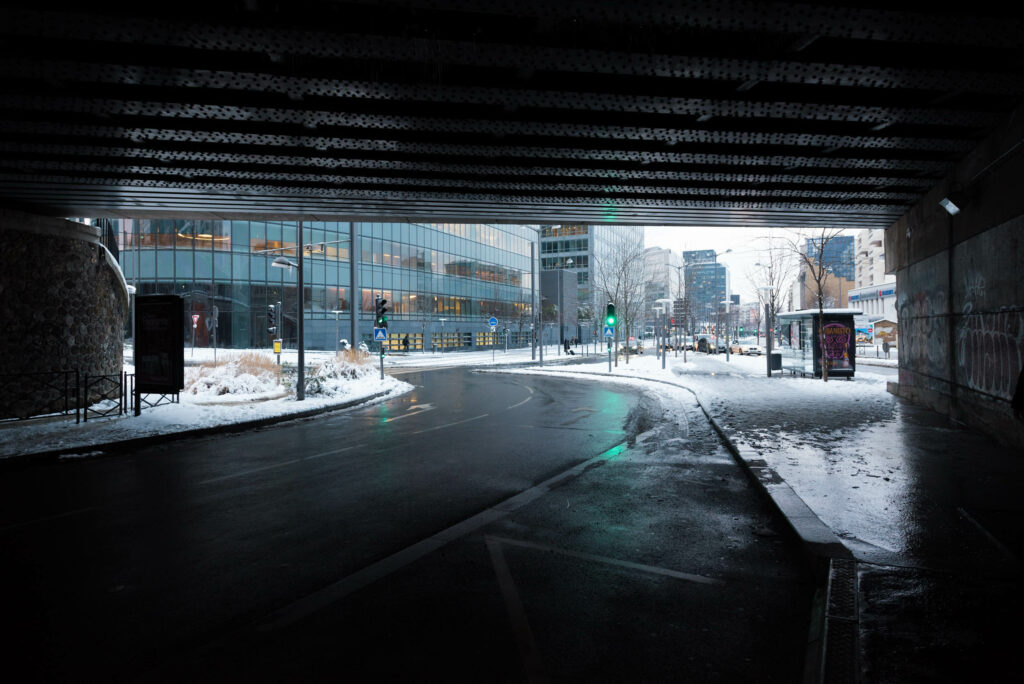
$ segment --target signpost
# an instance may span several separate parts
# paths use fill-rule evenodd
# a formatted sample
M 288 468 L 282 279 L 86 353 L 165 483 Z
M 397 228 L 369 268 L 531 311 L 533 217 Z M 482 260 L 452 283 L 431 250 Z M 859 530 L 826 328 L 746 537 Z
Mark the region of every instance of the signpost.
M 492 333 L 496 332 L 496 328 L 498 321 L 496 317 L 492 316 L 488 320 L 488 324 L 490 327 L 490 332 Z M 495 345 L 492 337 L 492 364 L 495 359 Z
M 210 321 L 210 328 L 212 332 L 214 352 L 214 365 L 216 368 L 217 362 L 217 338 L 218 320 L 219 312 L 218 308 L 215 304 L 212 308 L 212 315 Z
M 612 352 L 613 340 L 615 336 L 615 327 L 607 324 L 604 328 L 604 335 L 608 341 L 608 355 L 609 373 L 612 372 Z
M 380 342 L 380 376 L 383 381 L 384 378 L 384 368 L 383 364 L 384 356 L 384 344 L 387 340 L 388 334 L 386 328 L 375 327 L 373 330 L 374 338 L 373 338 L 375 342 Z

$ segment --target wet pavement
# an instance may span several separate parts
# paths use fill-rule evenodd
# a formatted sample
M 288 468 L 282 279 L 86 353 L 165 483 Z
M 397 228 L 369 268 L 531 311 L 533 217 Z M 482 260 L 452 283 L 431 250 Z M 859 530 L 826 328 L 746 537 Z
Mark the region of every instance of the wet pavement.
M 823 644 L 822 681 L 907 682 L 1021 682 L 1024 672 L 1015 625 L 1024 605 L 1020 590 L 1024 552 L 1024 499 L 1019 492 L 1024 478 L 1024 454 L 892 395 L 851 395 L 846 401 L 823 394 L 800 397 L 800 384 L 822 381 L 785 375 L 767 380 L 731 376 L 719 378 L 724 385 L 709 390 L 692 372 L 676 376 L 681 384 L 693 384 L 714 421 L 775 500 L 820 563 L 832 562 L 832 591 L 852 594 L 848 607 L 834 607 L 833 636 L 853 643 Z M 749 394 L 764 386 L 772 393 L 771 411 L 761 403 L 724 400 L 742 385 Z M 697 359 L 704 373 L 722 372 L 720 363 Z M 866 368 L 858 372 L 860 383 L 882 382 Z M 845 383 L 836 383 L 835 390 L 842 394 Z
M 1024 479 L 1024 454 L 886 392 L 886 383 L 895 380 L 891 369 L 860 366 L 854 380 L 829 382 L 777 372 L 767 378 L 764 359 L 689 354 L 688 363 L 672 357 L 662 372 L 658 359 L 645 359 L 613 373 L 691 388 L 737 460 L 744 464 L 798 537 L 822 586 L 815 639 L 820 662 L 810 663 L 805 681 L 881 683 L 914 682 L 1024 682 L 1024 665 L 1017 646 L 1016 619 L 1024 605 L 1019 589 L 1024 555 L 1024 501 L 1019 492 Z
M 717 437 L 690 394 L 674 390 L 681 413 L 665 417 L 655 401 L 633 413 L 627 424 L 628 441 L 399 553 L 382 559 L 259 623 L 202 649 L 178 653 L 150 671 L 140 681 L 447 681 L 796 682 L 802 677 L 815 586 L 793 537 Z

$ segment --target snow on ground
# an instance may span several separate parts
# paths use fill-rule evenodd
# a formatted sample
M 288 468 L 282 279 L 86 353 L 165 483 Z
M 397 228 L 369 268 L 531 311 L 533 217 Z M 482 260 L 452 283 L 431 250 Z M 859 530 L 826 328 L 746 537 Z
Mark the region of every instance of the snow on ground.
M 434 353 L 412 352 L 386 355 L 383 365 L 399 374 L 406 368 L 462 365 L 500 372 L 557 374 L 635 385 L 659 397 L 669 418 L 685 422 L 682 393 L 692 391 L 738 446 L 755 450 L 839 535 L 855 536 L 885 549 L 898 550 L 905 533 L 884 524 L 889 510 L 902 504 L 910 475 L 901 469 L 898 450 L 885 449 L 887 443 L 899 438 L 899 405 L 885 387 L 894 375 L 872 370 L 869 364 L 896 366 L 896 360 L 859 358 L 856 378 L 825 381 L 776 372 L 768 379 L 765 356 L 714 355 L 670 353 L 665 368 L 652 352 L 620 360 L 609 376 L 606 353 L 578 348 L 571 357 L 548 345 L 542 369 L 530 349 Z M 278 384 L 274 374 L 238 373 L 231 368 L 238 351 L 217 351 L 217 370 L 212 369 L 213 349 L 185 350 L 189 382 L 200 376 L 205 384 L 195 394 L 182 392 L 180 404 L 144 409 L 141 416 L 94 420 L 76 425 L 73 418 L 0 423 L 0 457 L 61 449 L 88 455 L 107 442 L 256 420 L 333 406 L 383 393 L 380 402 L 410 390 L 412 386 L 389 375 L 380 380 L 380 357 L 372 352 L 358 369 L 336 368 L 341 378 L 321 378 L 303 402 L 297 402 L 288 383 Z M 307 366 L 318 366 L 334 357 L 334 352 L 309 351 L 305 355 Z M 296 350 L 284 350 L 281 363 L 295 367 Z M 130 349 L 126 353 L 126 370 L 132 372 Z M 567 360 L 596 362 L 564 365 Z M 277 361 L 267 349 L 258 352 Z
M 305 401 L 297 402 L 287 376 L 282 378 L 277 372 L 242 372 L 260 370 L 250 363 L 240 370 L 239 361 L 244 352 L 219 350 L 216 367 L 212 366 L 213 353 L 191 356 L 186 350 L 186 363 L 194 359 L 195 365 L 186 366 L 186 389 L 180 393 L 180 403 L 143 408 L 140 416 L 97 418 L 76 425 L 74 415 L 0 423 L 0 458 L 54 450 L 79 449 L 88 454 L 95 446 L 117 441 L 253 421 L 340 405 L 383 393 L 382 401 L 413 389 L 411 385 L 388 375 L 381 380 L 378 367 L 372 363 L 356 364 L 340 361 L 332 363 L 333 353 L 306 354 L 307 365 L 321 366 L 321 370 L 311 369 Z M 125 371 L 133 372 L 129 350 L 126 354 Z M 273 356 L 264 350 L 260 353 L 268 360 Z M 197 365 L 209 359 L 211 366 Z
M 632 358 L 628 366 L 621 359 L 609 377 L 623 378 L 627 376 L 671 383 L 691 389 L 738 447 L 752 449 L 793 488 L 840 537 L 857 539 L 896 553 L 905 549 L 908 531 L 892 524 L 893 512 L 905 506 L 913 476 L 903 466 L 899 442 L 902 438 L 898 401 L 886 390 L 886 382 L 895 380 L 894 375 L 875 372 L 859 361 L 855 377 L 851 380 L 832 378 L 829 382 L 776 371 L 768 378 L 766 358 L 740 356 L 710 355 L 688 352 L 686 362 L 670 353 L 664 369 L 652 353 Z M 609 378 L 607 363 L 578 366 L 507 371 Z M 653 393 L 668 394 L 654 386 Z

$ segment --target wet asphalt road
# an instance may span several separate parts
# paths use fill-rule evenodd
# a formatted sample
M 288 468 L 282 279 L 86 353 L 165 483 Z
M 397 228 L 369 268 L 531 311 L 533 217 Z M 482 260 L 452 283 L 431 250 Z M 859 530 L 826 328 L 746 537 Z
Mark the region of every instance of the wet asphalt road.
M 10 593 L 8 619 L 21 627 L 8 646 L 35 679 L 145 681 L 464 679 L 491 681 L 689 679 L 696 681 L 793 681 L 800 673 L 813 589 L 785 532 L 692 406 L 685 424 L 664 424 L 658 406 L 631 389 L 555 378 L 473 373 L 460 369 L 404 374 L 418 389 L 392 402 L 236 435 L 178 442 L 102 459 L 39 467 L 8 473 L 2 482 L 3 583 Z M 656 425 L 660 427 L 630 449 L 632 438 Z

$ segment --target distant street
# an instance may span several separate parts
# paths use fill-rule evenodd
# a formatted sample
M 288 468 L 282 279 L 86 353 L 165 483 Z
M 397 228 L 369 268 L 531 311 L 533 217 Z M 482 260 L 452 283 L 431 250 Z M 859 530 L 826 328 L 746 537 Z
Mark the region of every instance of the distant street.
M 775 662 L 763 679 L 788 682 L 799 668 L 809 609 L 808 585 L 782 530 L 695 410 L 690 426 L 661 427 L 659 449 L 626 447 L 638 434 L 656 426 L 657 409 L 630 388 L 546 377 L 501 375 L 449 369 L 401 375 L 417 389 L 392 402 L 235 435 L 175 442 L 109 458 L 73 461 L 9 472 L 0 484 L 7 618 L 19 628 L 10 645 L 39 680 L 192 680 L 322 678 L 329 673 L 433 678 L 452 671 L 487 679 L 536 679 L 539 673 L 581 676 L 611 667 L 664 675 L 688 663 L 700 644 L 699 672 L 722 675 Z

